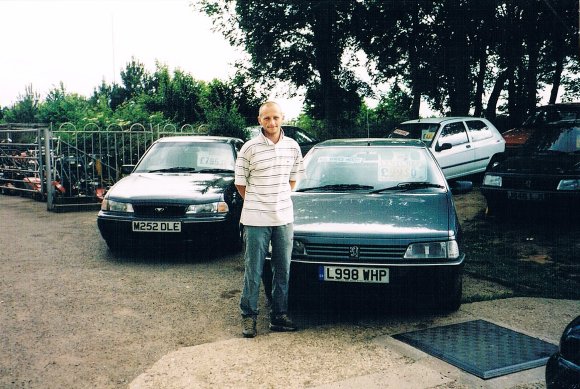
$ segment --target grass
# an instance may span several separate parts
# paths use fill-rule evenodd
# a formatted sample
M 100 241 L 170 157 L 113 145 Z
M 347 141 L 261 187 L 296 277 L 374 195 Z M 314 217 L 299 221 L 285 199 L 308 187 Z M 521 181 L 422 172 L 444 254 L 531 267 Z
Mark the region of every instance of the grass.
M 544 219 L 516 217 L 500 219 L 489 218 L 481 214 L 463 224 L 464 232 L 464 249 L 467 254 L 465 272 L 470 276 L 495 282 L 513 289 L 517 296 L 527 296 L 566 299 L 580 299 L 580 222 L 553 218 Z M 479 296 L 483 299 L 492 298 L 486 294 Z M 477 298 L 476 294 L 471 299 Z

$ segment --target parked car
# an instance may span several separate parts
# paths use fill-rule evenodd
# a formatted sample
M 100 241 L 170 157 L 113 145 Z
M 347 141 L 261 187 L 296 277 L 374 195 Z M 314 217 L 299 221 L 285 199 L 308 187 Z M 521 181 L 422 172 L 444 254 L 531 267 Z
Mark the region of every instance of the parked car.
M 99 231 L 109 247 L 114 250 L 150 243 L 157 244 L 170 244 L 174 242 L 202 242 L 210 237 L 230 244 L 236 248 L 241 248 L 241 228 L 239 222 L 243 202 L 234 185 L 234 170 L 237 153 L 243 143 L 241 139 L 222 137 L 200 136 L 175 136 L 162 138 L 154 142 L 136 165 L 127 165 L 122 168 L 131 173 L 113 185 L 104 197 L 97 219 Z
M 547 389 L 580 389 L 580 316 L 578 316 L 567 325 L 562 334 L 559 345 L 559 350 L 551 356 L 546 365 L 545 375 L 546 385 Z
M 505 214 L 504 211 L 518 205 L 529 205 L 537 211 L 562 209 L 566 211 L 577 210 L 580 206 L 580 120 L 574 123 L 546 125 L 542 131 L 538 131 L 532 134 L 518 155 L 507 159 L 494 167 L 485 174 L 481 190 L 487 201 L 487 214 Z
M 384 139 L 348 139 L 324 141 L 315 146 L 305 158 L 306 177 L 298 182 L 292 197 L 294 208 L 294 238 L 291 267 L 291 299 L 303 295 L 310 299 L 318 298 L 315 289 L 340 284 L 350 291 L 361 286 L 369 288 L 369 292 L 385 295 L 398 289 L 415 294 L 421 287 L 426 287 L 427 297 L 444 310 L 452 311 L 460 308 L 462 292 L 462 272 L 465 256 L 460 245 L 461 231 L 450 188 L 438 164 L 423 142 L 416 140 Z M 458 191 L 470 191 L 471 182 L 458 187 Z M 268 294 L 270 281 L 266 276 L 264 282 Z
M 310 149 L 316 144 L 320 142 L 315 136 L 309 133 L 305 130 L 301 128 L 294 126 L 286 126 L 282 126 L 285 135 L 293 139 L 297 142 L 300 147 L 303 156 L 305 156 Z M 251 139 L 259 134 L 261 130 L 261 126 L 253 126 L 247 128 Z
M 440 118 L 433 118 L 412 120 L 401 123 L 388 135 L 389 138 L 418 139 L 424 142 L 432 152 L 442 169 L 447 179 L 454 179 L 484 172 L 491 166 L 502 158 L 505 148 L 505 142 L 500 133 L 494 125 L 486 119 L 470 117 L 442 117 Z
M 513 155 L 520 149 L 534 131 L 541 131 L 547 124 L 556 124 L 560 123 L 573 122 L 580 119 L 580 102 L 576 103 L 568 103 L 552 104 L 539 107 L 523 122 L 521 126 L 508 130 L 502 134 L 506 143 L 506 154 Z

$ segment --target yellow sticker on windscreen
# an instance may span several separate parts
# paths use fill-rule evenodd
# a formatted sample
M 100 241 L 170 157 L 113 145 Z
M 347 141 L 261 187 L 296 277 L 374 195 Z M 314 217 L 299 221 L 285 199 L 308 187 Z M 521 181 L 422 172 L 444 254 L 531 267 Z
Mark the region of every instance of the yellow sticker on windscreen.
M 421 140 L 426 141 L 430 141 L 433 139 L 435 132 L 433 132 L 429 130 L 422 130 Z

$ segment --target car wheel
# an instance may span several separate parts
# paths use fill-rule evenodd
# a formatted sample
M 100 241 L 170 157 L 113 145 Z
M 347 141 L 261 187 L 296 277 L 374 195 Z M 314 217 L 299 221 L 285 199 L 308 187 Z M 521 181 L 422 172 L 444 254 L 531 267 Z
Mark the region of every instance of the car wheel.
M 105 241 L 110 251 L 115 254 L 121 253 L 122 251 L 126 249 L 126 246 L 117 239 L 111 238 L 110 239 L 106 239 Z
M 487 204 L 485 212 L 485 216 L 488 217 L 502 217 L 504 214 L 504 207 L 497 202 L 493 201 L 487 201 Z
M 444 313 L 449 313 L 457 311 L 461 305 L 462 293 L 462 271 L 455 271 L 450 274 L 445 275 L 434 282 L 432 291 L 433 303 L 435 309 Z
M 503 159 L 501 153 L 500 155 L 496 154 L 492 156 L 492 157 L 486 168 L 486 172 L 490 170 L 494 165 L 498 163 Z
M 239 223 L 236 226 L 232 227 L 227 237 L 227 244 L 229 249 L 233 252 L 239 252 L 243 247 L 243 225 Z

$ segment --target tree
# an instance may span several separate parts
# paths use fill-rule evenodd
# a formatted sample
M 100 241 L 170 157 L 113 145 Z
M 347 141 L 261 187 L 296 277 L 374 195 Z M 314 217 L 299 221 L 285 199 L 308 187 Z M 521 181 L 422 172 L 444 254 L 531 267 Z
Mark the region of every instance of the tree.
M 252 66 L 250 70 L 254 79 L 269 82 L 276 80 L 288 81 L 307 90 L 307 104 L 310 113 L 316 117 L 324 120 L 332 133 L 336 133 L 344 112 L 357 112 L 360 107 L 360 97 L 353 95 L 351 91 L 358 89 L 358 85 L 353 83 L 353 76 L 342 77 L 346 71 L 343 62 L 343 56 L 352 45 L 352 32 L 351 17 L 358 3 L 354 2 L 325 0 L 313 1 L 290 0 L 282 2 L 258 2 L 250 0 L 202 0 L 197 6 L 198 10 L 205 13 L 213 19 L 214 25 L 233 45 L 244 47 L 250 56 Z M 359 99 L 359 104 L 351 105 L 354 96 Z
M 34 91 L 32 86 L 30 83 L 25 89 L 24 95 L 19 95 L 15 104 L 4 112 L 4 120 L 9 123 L 38 123 L 38 119 L 40 96 L 37 92 Z
M 44 102 L 39 105 L 39 110 L 38 117 L 41 122 L 50 123 L 57 125 L 67 122 L 78 123 L 82 121 L 86 118 L 89 108 L 89 103 L 85 98 L 76 94 L 68 94 L 62 82 L 59 86 L 52 89 L 48 94 Z

